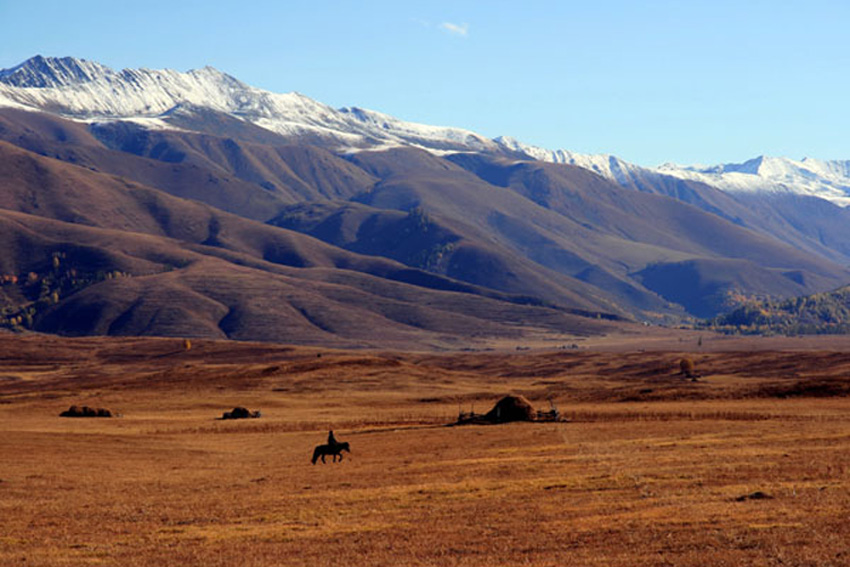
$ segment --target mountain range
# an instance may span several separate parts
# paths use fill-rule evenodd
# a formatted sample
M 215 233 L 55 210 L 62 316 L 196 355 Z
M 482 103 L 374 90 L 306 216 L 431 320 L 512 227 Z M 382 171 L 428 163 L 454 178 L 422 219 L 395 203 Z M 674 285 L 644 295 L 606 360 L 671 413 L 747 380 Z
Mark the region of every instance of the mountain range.
M 0 225 L 7 246 L 0 253 L 0 298 L 6 327 L 76 335 L 92 334 L 196 336 L 352 346 L 402 345 L 463 346 L 478 337 L 515 337 L 535 333 L 598 334 L 632 321 L 674 322 L 721 314 L 752 298 L 787 298 L 835 289 L 850 280 L 850 231 L 846 208 L 850 163 L 760 158 L 739 166 L 642 168 L 610 156 L 591 156 L 535 148 L 506 137 L 491 139 L 463 129 L 415 124 L 362 108 L 334 109 L 297 93 L 271 94 L 210 67 L 184 73 L 167 70 L 115 70 L 83 59 L 36 57 L 0 73 Z

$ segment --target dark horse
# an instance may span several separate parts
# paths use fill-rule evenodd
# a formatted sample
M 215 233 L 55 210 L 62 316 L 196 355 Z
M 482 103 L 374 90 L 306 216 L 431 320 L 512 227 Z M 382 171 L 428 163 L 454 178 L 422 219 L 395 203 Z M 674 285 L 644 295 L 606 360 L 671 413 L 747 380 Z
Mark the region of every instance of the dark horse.
M 337 462 L 337 456 L 341 462 L 343 458 L 342 451 L 350 452 L 350 447 L 348 442 L 338 442 L 333 444 L 327 444 L 319 445 L 315 447 L 312 459 L 312 464 L 316 464 L 316 461 L 321 457 L 322 462 L 325 463 L 325 456 L 333 456 L 333 462 Z

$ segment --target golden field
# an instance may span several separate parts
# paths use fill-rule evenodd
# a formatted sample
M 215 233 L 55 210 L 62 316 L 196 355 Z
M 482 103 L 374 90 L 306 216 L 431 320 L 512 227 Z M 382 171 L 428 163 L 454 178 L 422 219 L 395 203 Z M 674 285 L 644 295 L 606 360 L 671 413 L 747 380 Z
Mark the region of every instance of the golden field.
M 180 339 L 65 339 L 1 335 L 0 340 L 0 565 L 141 565 L 265 566 L 384 565 L 815 566 L 850 566 L 850 354 L 840 342 L 787 345 L 708 340 L 698 348 L 692 337 L 655 343 L 656 349 L 633 349 L 632 342 L 581 345 L 579 349 L 436 353 L 336 351 L 252 343 L 197 341 L 187 351 Z M 567 422 L 446 427 L 461 410 L 483 413 L 506 393 L 523 394 L 541 410 L 555 399 Z M 329 428 L 353 448 L 342 463 L 310 465 L 313 446 L 324 442 Z M 123 415 L 113 419 L 74 419 L 57 417 L 72 404 L 106 407 Z M 263 411 L 261 420 L 221 421 L 214 418 L 238 405 Z M 701 377 L 695 383 L 677 374 L 681 357 L 691 357 Z

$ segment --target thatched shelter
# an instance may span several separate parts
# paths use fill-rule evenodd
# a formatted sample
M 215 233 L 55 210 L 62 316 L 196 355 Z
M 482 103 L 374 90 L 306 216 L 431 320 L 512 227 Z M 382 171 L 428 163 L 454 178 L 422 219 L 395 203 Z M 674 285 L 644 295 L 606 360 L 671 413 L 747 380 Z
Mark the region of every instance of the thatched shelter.
M 523 396 L 508 395 L 499 400 L 491 410 L 483 416 L 483 420 L 493 423 L 504 423 L 518 421 L 534 421 L 536 417 L 537 413 L 531 403 Z

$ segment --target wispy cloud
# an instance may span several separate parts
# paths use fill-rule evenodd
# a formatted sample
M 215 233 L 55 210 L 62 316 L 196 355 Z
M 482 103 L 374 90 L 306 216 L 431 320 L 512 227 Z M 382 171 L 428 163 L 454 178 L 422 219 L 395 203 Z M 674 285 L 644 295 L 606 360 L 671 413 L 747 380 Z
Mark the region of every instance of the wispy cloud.
M 459 24 L 448 22 L 444 22 L 439 24 L 439 28 L 446 32 L 457 36 L 464 37 L 468 37 L 469 25 L 468 23 Z

